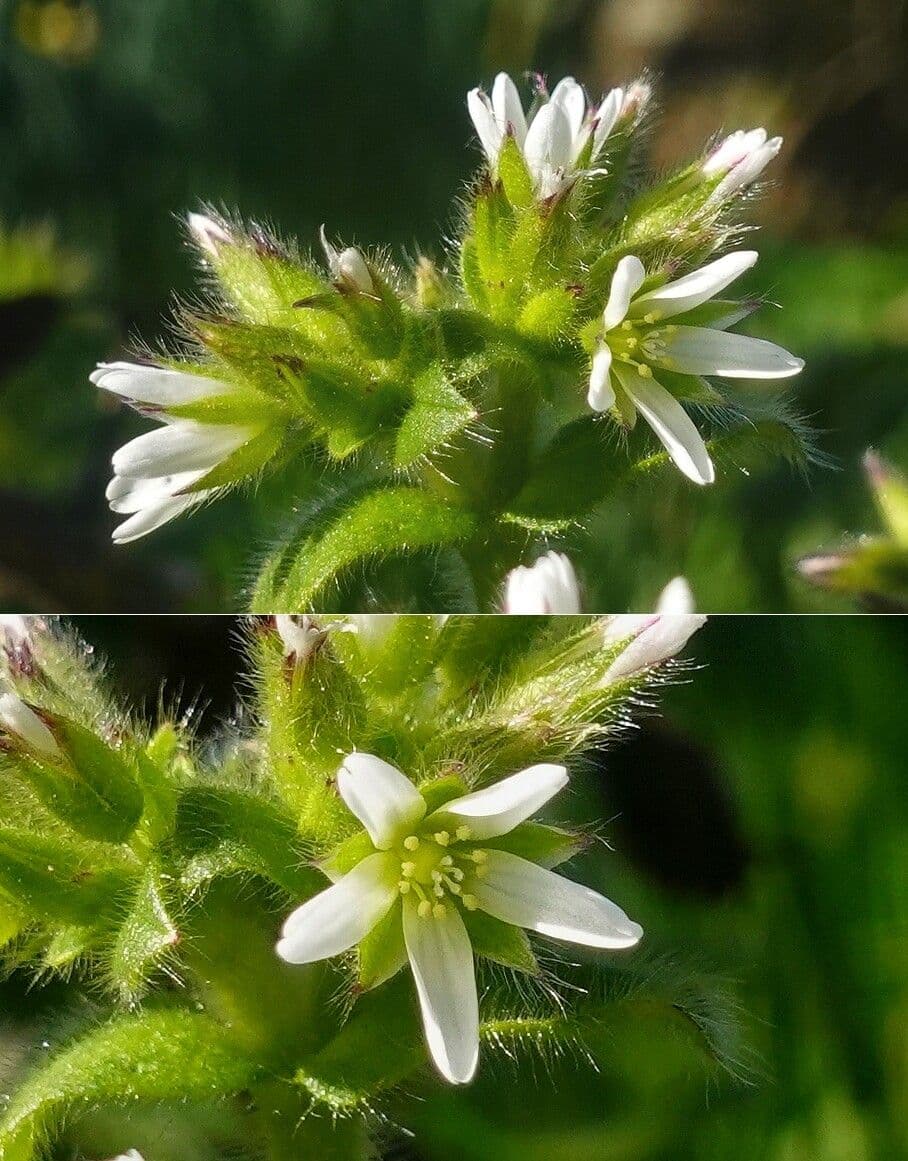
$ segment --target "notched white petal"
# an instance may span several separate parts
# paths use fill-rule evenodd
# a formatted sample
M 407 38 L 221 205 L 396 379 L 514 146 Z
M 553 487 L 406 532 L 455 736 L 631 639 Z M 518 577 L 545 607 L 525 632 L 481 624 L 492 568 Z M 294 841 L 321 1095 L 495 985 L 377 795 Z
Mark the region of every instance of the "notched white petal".
M 682 473 L 695 483 L 705 485 L 713 483 L 715 478 L 714 467 L 703 439 L 680 403 L 663 387 L 651 378 L 645 378 L 624 364 L 617 364 L 617 372 L 621 385 L 662 443 L 672 460 Z
M 393 858 L 381 852 L 367 857 L 337 882 L 296 909 L 286 920 L 276 949 L 278 955 L 288 963 L 299 964 L 311 963 L 340 954 L 361 941 L 386 914 L 399 895 L 394 873 L 395 865 Z
M 338 790 L 345 803 L 367 830 L 375 846 L 381 849 L 388 849 L 423 818 L 426 808 L 425 801 L 411 781 L 392 765 L 373 755 L 354 751 L 345 758 L 337 774 Z
M 230 385 L 220 380 L 164 368 L 119 361 L 112 363 L 101 363 L 89 376 L 90 381 L 99 388 L 130 400 L 162 407 L 181 405 L 229 393 L 233 390 Z
M 630 919 L 618 905 L 593 890 L 508 852 L 492 850 L 488 852 L 487 873 L 475 886 L 474 893 L 481 909 L 504 922 L 529 929 L 556 939 L 598 948 L 618 949 L 633 947 L 644 934 L 640 925 Z
M 616 396 L 612 385 L 610 371 L 612 360 L 612 355 L 608 346 L 604 342 L 596 351 L 592 360 L 587 399 L 588 404 L 593 411 L 600 413 L 607 411 L 616 403 Z
M 783 378 L 795 375 L 803 369 L 804 360 L 769 341 L 705 327 L 678 326 L 669 333 L 665 333 L 665 349 L 671 368 L 684 374 L 709 375 L 731 378 Z
M 709 300 L 753 266 L 758 259 L 758 252 L 750 250 L 730 253 L 680 278 L 639 297 L 633 303 L 629 313 L 630 317 L 638 319 L 653 311 L 660 318 L 671 317 L 692 309 Z
M 251 435 L 249 429 L 236 425 L 218 425 L 186 420 L 180 420 L 140 435 L 116 451 L 111 459 L 115 474 L 134 478 L 157 477 L 190 471 L 211 469 L 249 439 Z
M 426 1038 L 434 1063 L 443 1077 L 453 1084 L 465 1084 L 473 1078 L 478 1063 L 479 1041 L 479 1012 L 471 943 L 462 919 L 454 907 L 449 907 L 444 918 L 420 917 L 415 906 L 405 903 L 403 910 L 403 925 L 406 947 L 417 989 Z
M 641 261 L 636 256 L 626 256 L 619 261 L 612 277 L 609 298 L 603 314 L 603 326 L 607 332 L 622 322 L 627 315 L 631 300 L 640 288 L 645 278 L 645 270 Z
M 454 818 L 457 822 L 469 826 L 471 837 L 480 840 L 505 834 L 534 814 L 569 782 L 565 766 L 554 764 L 538 764 L 510 776 L 488 787 L 449 802 L 435 814 Z

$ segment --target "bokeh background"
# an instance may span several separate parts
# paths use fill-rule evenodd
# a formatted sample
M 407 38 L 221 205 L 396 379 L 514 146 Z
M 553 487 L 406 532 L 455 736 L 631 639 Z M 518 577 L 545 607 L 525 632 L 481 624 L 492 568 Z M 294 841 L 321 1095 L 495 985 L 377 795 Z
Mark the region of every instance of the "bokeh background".
M 388 1161 L 729 1161 L 892 1161 L 908 1155 L 908 800 L 904 780 L 908 722 L 898 708 L 908 657 L 908 621 L 890 618 L 711 618 L 686 650 L 697 666 L 661 693 L 661 711 L 603 754 L 595 770 L 575 780 L 566 810 L 579 821 L 606 819 L 610 847 L 589 852 L 575 875 L 609 893 L 645 924 L 649 953 L 674 955 L 726 980 L 740 1008 L 739 1081 L 711 1072 L 659 1012 L 616 1021 L 610 1031 L 599 1074 L 570 1054 L 550 1068 L 491 1061 L 468 1091 L 434 1087 L 391 1108 L 391 1118 L 415 1134 L 387 1133 Z M 242 664 L 237 623 L 231 618 L 81 618 L 74 623 L 111 661 L 111 677 L 136 706 L 155 712 L 165 675 L 166 702 L 194 713 L 202 734 L 230 719 Z M 122 1110 L 74 1123 L 53 1161 L 111 1156 L 127 1145 L 140 1143 L 149 1161 L 221 1161 L 227 1113 L 165 1109 L 153 1114 Z M 0 1094 L 8 1090 L 13 1066 L 54 1048 L 93 1003 L 91 992 L 32 986 L 23 976 L 0 983 Z
M 313 243 L 321 221 L 339 238 L 438 256 L 454 196 L 477 162 L 464 102 L 466 90 L 501 68 L 575 74 L 596 92 L 645 71 L 655 80 L 663 115 L 650 143 L 657 168 L 695 156 L 711 133 L 762 124 L 787 138 L 770 187 L 755 207 L 762 261 L 750 281 L 773 301 L 753 325 L 809 360 L 795 387 L 829 465 L 800 475 L 783 465 L 732 477 L 705 493 L 668 474 L 595 520 L 586 584 L 590 609 L 646 608 L 667 578 L 685 571 L 702 608 L 730 611 L 846 609 L 844 600 L 810 592 L 791 569 L 796 557 L 879 527 L 858 461 L 871 444 L 908 469 L 908 245 L 906 16 L 900 0 L 462 0 L 1 0 L 0 22 L 0 606 L 73 612 L 236 610 L 253 560 L 277 533 L 293 499 L 286 476 L 219 504 L 127 548 L 112 550 L 103 493 L 111 450 L 147 425 L 93 391 L 86 379 L 96 360 L 121 357 L 132 338 L 158 337 L 174 295 L 192 293 L 194 274 L 177 215 L 207 199 Z

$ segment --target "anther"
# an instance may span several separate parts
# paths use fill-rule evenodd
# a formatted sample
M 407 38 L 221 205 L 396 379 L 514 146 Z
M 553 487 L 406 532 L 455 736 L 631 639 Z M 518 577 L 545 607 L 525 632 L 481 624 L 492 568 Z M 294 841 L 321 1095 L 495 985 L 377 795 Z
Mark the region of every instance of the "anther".
M 427 918 L 431 916 L 433 909 L 432 905 L 428 900 L 424 900 L 418 904 L 417 913 L 420 918 Z
M 408 878 L 414 876 L 416 869 L 416 864 L 411 861 L 406 861 L 401 864 L 401 871 L 403 875 Z
M 448 855 L 442 857 L 440 861 L 440 865 L 444 867 L 452 867 L 454 864 L 454 860 L 452 856 Z
M 401 880 L 398 885 L 398 887 L 400 894 L 404 895 L 410 892 L 411 888 L 411 884 L 406 880 Z
M 404 839 L 403 845 L 405 849 L 411 852 L 417 850 L 420 844 L 419 838 L 415 835 L 410 835 Z
M 654 312 L 649 312 L 643 316 L 643 321 L 650 325 L 654 324 L 657 320 L 658 314 Z
M 471 852 L 470 857 L 473 862 L 478 864 L 486 862 L 488 857 L 487 851 L 480 849 L 475 849 Z
M 470 826 L 463 825 L 456 828 L 455 836 L 458 841 L 465 841 L 472 837 L 472 832 Z
M 639 375 L 644 378 L 648 378 L 652 376 L 652 370 L 646 363 L 638 363 L 637 368 Z
M 445 905 L 441 903 L 436 903 L 432 909 L 432 915 L 438 920 L 445 918 L 447 911 Z
M 462 897 L 462 901 L 465 908 L 469 911 L 475 911 L 478 907 L 478 901 L 474 894 L 464 894 Z
M 450 841 L 450 835 L 448 831 L 444 830 L 435 833 L 433 836 L 434 840 L 441 846 L 447 846 Z
M 631 331 L 633 328 L 633 323 L 629 320 L 624 320 L 621 324 L 621 329 L 625 331 Z
M 439 899 L 444 897 L 445 893 L 445 887 L 440 883 L 442 882 L 437 882 L 433 888 L 433 892 Z

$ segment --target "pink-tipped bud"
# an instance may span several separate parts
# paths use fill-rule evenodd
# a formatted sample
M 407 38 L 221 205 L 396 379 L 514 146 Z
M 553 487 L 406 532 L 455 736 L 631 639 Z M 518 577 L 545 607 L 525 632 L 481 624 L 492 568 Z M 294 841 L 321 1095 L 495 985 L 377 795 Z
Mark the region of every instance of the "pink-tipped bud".
M 723 198 L 748 185 L 758 177 L 769 162 L 778 154 L 783 142 L 781 137 L 767 138 L 767 131 L 761 127 L 746 132 L 739 130 L 726 137 L 710 154 L 703 163 L 701 171 L 705 178 L 722 178 L 712 195 L 716 198 Z
M 194 240 L 201 250 L 205 251 L 213 257 L 217 257 L 220 245 L 233 242 L 231 236 L 221 224 L 209 216 L 198 213 L 188 213 L 187 218 L 187 225 Z

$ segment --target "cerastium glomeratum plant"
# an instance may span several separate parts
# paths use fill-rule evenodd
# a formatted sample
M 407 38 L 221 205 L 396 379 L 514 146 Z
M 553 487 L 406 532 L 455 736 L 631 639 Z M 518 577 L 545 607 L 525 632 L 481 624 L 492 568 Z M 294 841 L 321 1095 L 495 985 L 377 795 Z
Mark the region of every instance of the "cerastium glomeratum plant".
M 405 1127 L 415 1095 L 432 1085 L 466 1083 L 492 1059 L 578 1048 L 577 1068 L 600 1053 L 604 1033 L 644 1010 L 690 1030 L 691 1051 L 727 1067 L 734 1064 L 734 1022 L 720 988 L 640 943 L 644 931 L 658 948 L 659 931 L 584 884 L 571 859 L 603 834 L 597 819 L 580 831 L 536 816 L 557 809 L 570 779 L 585 779 L 583 756 L 628 725 L 632 709 L 648 703 L 703 617 L 676 613 L 621 618 L 366 616 L 333 620 L 283 617 L 248 622 L 249 705 L 219 737 L 196 737 L 186 720 L 136 721 L 110 695 L 87 651 L 65 626 L 20 618 L 6 620 L 0 714 L 0 944 L 4 966 L 39 983 L 60 975 L 75 999 L 63 1033 L 47 1028 L 50 1050 L 27 1054 L 0 1118 L 1 1161 L 32 1161 L 62 1135 L 78 1149 L 80 1125 L 98 1109 L 123 1118 L 121 1149 L 155 1153 L 122 1112 L 165 1104 L 172 1122 L 186 1106 L 220 1103 L 223 1134 L 244 1156 L 364 1159 L 389 1122 Z M 614 856 L 601 843 L 599 861 L 604 870 Z
M 176 313 L 181 343 L 137 361 L 101 364 L 92 379 L 162 424 L 116 451 L 108 496 L 112 510 L 123 515 L 113 539 L 133 541 L 236 484 L 304 464 L 310 489 L 300 496 L 288 482 L 286 537 L 263 561 L 250 600 L 257 611 L 369 607 L 471 612 L 498 608 L 503 578 L 543 541 L 584 526 L 596 509 L 654 473 L 679 471 L 695 485 L 709 485 L 768 452 L 802 463 L 810 453 L 808 436 L 774 383 L 798 373 L 803 362 L 774 344 L 732 331 L 760 302 L 735 295 L 734 285 L 757 261 L 757 252 L 742 245 L 747 197 L 782 143 L 760 129 L 732 133 L 666 177 L 647 176 L 643 156 L 653 100 L 645 82 L 613 90 L 596 105 L 570 77 L 549 91 L 538 77 L 528 112 L 513 81 L 502 73 L 489 94 L 471 91 L 467 105 L 484 154 L 482 164 L 460 201 L 460 212 L 441 261 L 422 256 L 404 268 L 385 250 L 345 246 L 323 231 L 320 260 L 260 227 L 208 210 L 188 215 L 188 235 L 206 275 L 207 298 Z

